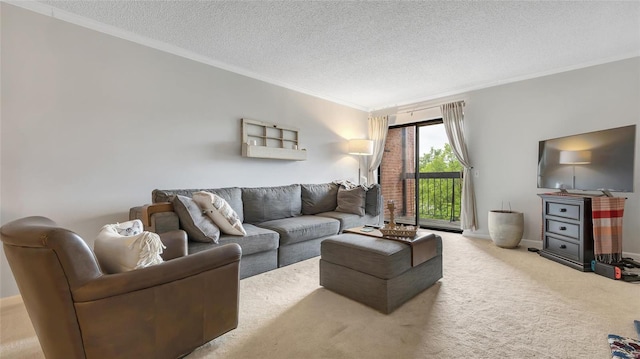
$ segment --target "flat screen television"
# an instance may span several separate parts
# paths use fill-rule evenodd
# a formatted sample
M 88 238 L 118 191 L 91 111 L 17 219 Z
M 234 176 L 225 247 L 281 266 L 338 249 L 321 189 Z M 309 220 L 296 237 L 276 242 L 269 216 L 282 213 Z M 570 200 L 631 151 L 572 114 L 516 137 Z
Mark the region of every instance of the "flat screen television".
M 634 168 L 636 125 L 622 127 L 609 129 L 539 141 L 538 164 L 538 176 L 537 187 L 548 189 L 593 191 L 612 192 L 634 192 Z

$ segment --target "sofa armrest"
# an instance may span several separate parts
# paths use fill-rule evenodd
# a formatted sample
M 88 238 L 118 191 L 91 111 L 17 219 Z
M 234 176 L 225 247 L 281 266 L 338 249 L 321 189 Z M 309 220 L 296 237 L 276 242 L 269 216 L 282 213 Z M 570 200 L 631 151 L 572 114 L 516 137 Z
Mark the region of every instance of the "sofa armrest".
M 173 206 L 171 202 L 161 202 L 157 203 L 149 204 L 142 206 L 141 211 L 143 225 L 146 227 L 151 225 L 151 217 L 154 213 L 167 212 L 173 212 Z
M 170 231 L 181 229 L 178 216 L 173 210 L 173 205 L 169 202 L 161 202 L 142 206 L 138 206 L 130 208 L 129 215 L 129 220 L 139 219 L 143 222 L 144 230 L 154 232 L 159 234 Z
M 204 272 L 215 270 L 240 261 L 241 249 L 238 244 L 232 243 L 209 249 L 190 255 L 178 258 L 156 265 L 121 273 L 103 275 L 77 288 L 71 290 L 75 302 L 89 302 L 125 294 L 169 283 L 197 275 Z

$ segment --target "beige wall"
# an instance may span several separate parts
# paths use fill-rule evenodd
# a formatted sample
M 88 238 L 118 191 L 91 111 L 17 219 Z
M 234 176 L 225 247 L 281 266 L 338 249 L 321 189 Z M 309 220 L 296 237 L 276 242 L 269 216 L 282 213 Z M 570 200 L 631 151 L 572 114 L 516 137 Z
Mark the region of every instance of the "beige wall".
M 77 232 L 91 244 L 103 224 L 127 220 L 130 207 L 150 202 L 152 188 L 201 188 L 235 186 L 263 186 L 296 183 L 320 183 L 342 178 L 357 181 L 358 163 L 356 158 L 347 154 L 346 139 L 363 138 L 367 135 L 367 113 L 232 73 L 2 3 L 1 132 L 0 224 L 23 216 L 44 215 Z M 307 161 L 287 161 L 244 158 L 240 156 L 240 120 L 244 117 L 301 128 L 301 147 L 308 150 Z M 0 253 L 0 297 L 15 295 L 17 291 L 4 254 Z

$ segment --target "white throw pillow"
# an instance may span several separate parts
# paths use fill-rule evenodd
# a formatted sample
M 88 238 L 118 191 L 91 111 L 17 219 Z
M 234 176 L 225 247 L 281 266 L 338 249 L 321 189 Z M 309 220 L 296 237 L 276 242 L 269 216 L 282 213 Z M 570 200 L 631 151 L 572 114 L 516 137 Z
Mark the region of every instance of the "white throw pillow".
M 165 247 L 162 243 L 158 234 L 146 231 L 142 232 L 139 229 L 143 228 L 140 219 L 121 223 L 105 225 L 99 233 L 95 241 L 94 248 L 94 252 L 102 269 L 107 273 L 116 273 L 123 272 L 158 264 L 164 262 L 160 255 Z
M 204 191 L 194 192 L 192 198 L 204 212 L 205 214 L 209 216 L 220 229 L 223 233 L 234 235 L 246 235 L 246 231 L 243 227 L 238 215 L 224 199 L 216 194 Z

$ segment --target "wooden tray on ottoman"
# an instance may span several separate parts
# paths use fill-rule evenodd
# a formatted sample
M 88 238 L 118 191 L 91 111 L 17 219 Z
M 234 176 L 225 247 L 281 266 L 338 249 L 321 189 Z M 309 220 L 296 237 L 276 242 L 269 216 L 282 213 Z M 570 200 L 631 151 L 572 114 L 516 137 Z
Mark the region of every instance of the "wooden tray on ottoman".
M 401 226 L 401 227 L 390 228 L 385 226 L 379 229 L 383 237 L 387 239 L 403 239 L 410 240 L 415 238 L 417 233 L 417 227 L 412 226 L 408 227 Z

